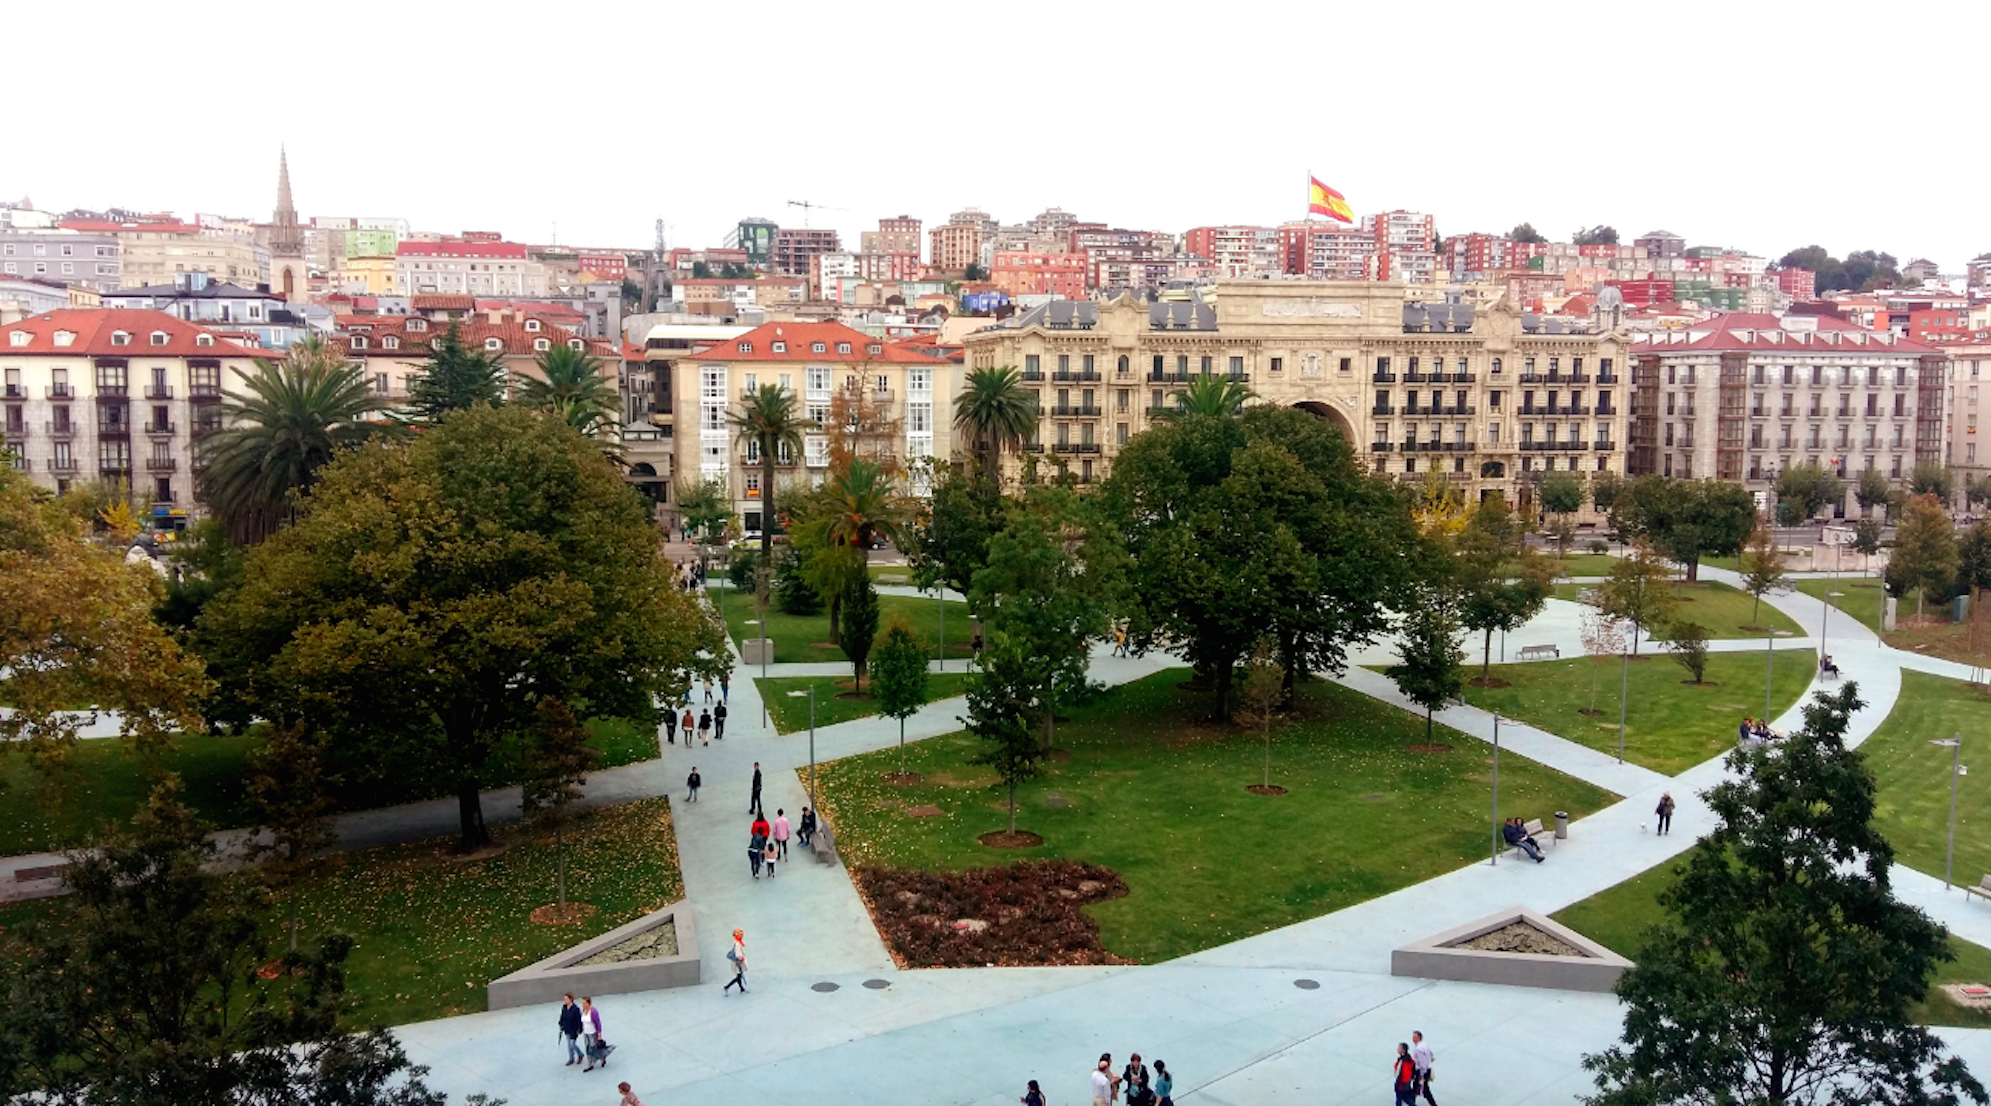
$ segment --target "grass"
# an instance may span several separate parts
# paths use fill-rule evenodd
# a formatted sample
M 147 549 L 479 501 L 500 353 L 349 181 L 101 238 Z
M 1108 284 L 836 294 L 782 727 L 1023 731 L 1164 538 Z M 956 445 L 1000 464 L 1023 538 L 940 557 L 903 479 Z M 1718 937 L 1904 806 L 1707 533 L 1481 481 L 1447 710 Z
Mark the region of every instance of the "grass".
M 1746 592 L 1719 582 L 1708 581 L 1692 584 L 1676 581 L 1669 585 L 1678 603 L 1676 615 L 1679 620 L 1696 622 L 1707 629 L 1710 639 L 1743 639 L 1763 636 L 1762 626 L 1796 635 L 1802 633 L 1797 624 L 1766 600 L 1757 612 L 1755 600 Z M 1587 584 L 1562 584 L 1557 587 L 1556 598 L 1579 602 L 1581 594 L 1595 586 Z
M 1808 551 L 1788 550 L 1781 551 L 1782 566 L 1788 571 L 1809 571 L 1813 569 L 1812 558 Z M 1741 567 L 1742 555 L 1734 556 L 1705 556 L 1700 559 L 1699 564 L 1741 573 Z
M 1667 921 L 1657 897 L 1673 882 L 1675 865 L 1668 862 L 1554 913 L 1553 918 L 1624 956 L 1635 959 L 1643 947 L 1646 931 Z M 1991 950 L 1951 935 L 1950 944 L 1958 959 L 1936 967 L 1928 992 L 1910 1011 L 1910 1018 L 1925 1025 L 1991 1028 L 1991 1011 L 1962 1008 L 1952 1001 L 1938 987 L 1946 983 L 1991 982 Z
M 1766 660 L 1759 652 L 1710 652 L 1703 686 L 1689 685 L 1687 672 L 1667 654 L 1644 655 L 1630 664 L 1626 674 L 1628 701 L 1625 759 L 1671 776 L 1725 752 L 1734 745 L 1741 717 L 1761 714 Z M 1466 687 L 1466 701 L 1601 751 L 1617 753 L 1620 665 L 1615 658 L 1571 658 L 1566 660 L 1493 666 L 1491 675 L 1510 684 L 1503 688 Z M 1816 661 L 1811 649 L 1777 650 L 1772 681 L 1773 719 L 1796 702 L 1813 678 Z M 1579 713 L 1591 703 L 1594 675 L 1597 717 Z
M 965 733 L 925 740 L 907 748 L 908 769 L 924 777 L 915 787 L 890 787 L 879 776 L 898 769 L 900 750 L 892 748 L 818 767 L 824 810 L 837 827 L 839 848 L 851 865 L 957 871 L 1028 858 L 1059 858 L 1110 866 L 1126 880 L 1130 895 L 1089 907 L 1108 951 L 1142 963 L 1169 959 L 1347 907 L 1481 859 L 1488 851 L 1490 762 L 1482 743 L 1441 728 L 1434 740 L 1454 745 L 1453 752 L 1414 752 L 1406 746 L 1426 741 L 1423 720 L 1328 682 L 1303 685 L 1297 716 L 1272 728 L 1271 776 L 1288 794 L 1265 798 L 1244 789 L 1261 781 L 1263 747 L 1258 730 L 1208 722 L 1209 693 L 1179 689 L 1187 670 L 1172 670 L 1104 692 L 1056 727 L 1056 745 L 1070 756 L 1044 764 L 1044 775 L 1017 788 L 1018 826 L 1045 837 L 1037 848 L 999 851 L 978 844 L 979 834 L 1007 828 L 1005 794 L 992 771 L 973 763 L 983 744 Z M 1607 791 L 1517 757 L 1502 760 L 1501 791 L 1505 814 L 1547 818 L 1557 809 L 1581 816 L 1614 800 Z M 907 810 L 935 806 L 944 816 L 915 818 Z
M 1895 848 L 1900 862 L 1939 879 L 1943 872 L 1948 833 L 1951 751 L 1928 742 L 1962 735 L 1961 763 L 1981 768 L 1991 710 L 1991 694 L 1961 682 L 1904 669 L 1900 695 L 1886 720 L 1860 747 L 1879 783 L 1875 823 Z M 1991 825 L 1991 788 L 1977 772 L 1957 779 L 1955 882 L 1976 886 L 1981 876 L 1991 873 L 1991 840 L 1977 830 Z
M 486 1010 L 486 983 L 683 897 L 668 799 L 658 798 L 579 812 L 566 835 L 568 901 L 593 903 L 600 910 L 580 925 L 541 926 L 529 921 L 530 910 L 554 901 L 558 855 L 550 835 L 514 830 L 508 851 L 485 861 L 461 862 L 440 858 L 446 839 L 347 854 L 322 861 L 306 872 L 298 888 L 302 939 L 337 928 L 357 939 L 347 966 L 347 983 L 357 1002 L 351 1024 L 395 1025 Z M 64 900 L 53 899 L 0 910 L 0 925 L 12 927 L 32 917 L 62 918 Z M 265 927 L 274 951 L 282 949 L 287 898 L 272 903 Z
M 813 686 L 816 692 L 815 722 L 820 727 L 877 715 L 880 710 L 878 700 L 871 695 L 868 679 L 863 697 L 849 698 L 851 681 L 847 675 L 818 677 L 774 677 L 755 680 L 772 717 L 778 734 L 807 729 L 810 722 L 810 703 L 806 698 L 798 699 L 788 697 L 790 691 L 806 691 Z M 928 696 L 931 701 L 964 695 L 967 673 L 928 673 Z
M 1878 634 L 1892 647 L 1977 666 L 1991 666 L 1991 633 L 1973 652 L 1970 639 L 1970 624 L 1951 621 L 1946 604 L 1925 604 L 1925 622 L 1912 624 L 1916 591 L 1911 591 L 1896 604 L 1901 628 L 1884 634 L 1879 627 L 1887 596 L 1879 578 L 1847 575 L 1836 578 L 1814 578 L 1795 582 L 1800 591 L 1822 601 L 1833 602 L 1838 609 Z M 1841 599 L 1829 600 L 1829 594 L 1834 591 L 1843 593 Z
M 1843 576 L 1839 578 L 1808 578 L 1792 582 L 1798 591 L 1824 602 L 1834 603 L 1836 609 L 1834 619 L 1839 612 L 1849 615 L 1875 633 L 1880 633 L 1880 618 L 1886 595 L 1880 580 L 1874 577 Z M 1842 597 L 1832 601 L 1828 596 L 1835 591 L 1843 593 Z
M 1573 577 L 1607 576 L 1618 559 L 1610 554 L 1594 554 L 1573 551 L 1561 559 L 1561 575 Z M 1556 559 L 1553 548 L 1538 551 L 1552 564 Z M 1583 542 L 1579 541 L 1575 548 L 1581 548 Z
M 774 663 L 847 662 L 842 649 L 829 645 L 829 620 L 827 610 L 812 616 L 789 615 L 772 608 L 766 612 L 768 635 L 774 642 Z M 896 614 L 903 616 L 930 645 L 940 642 L 941 616 L 938 599 L 882 594 L 879 599 L 881 629 Z M 970 656 L 970 622 L 965 602 L 946 602 L 946 657 L 963 658 Z M 728 595 L 724 612 L 729 632 L 737 641 L 755 637 L 757 628 L 746 624 L 757 617 L 750 595 Z M 712 601 L 720 601 L 716 590 Z
M 240 736 L 180 734 L 175 748 L 151 759 L 130 752 L 116 739 L 82 739 L 69 752 L 69 768 L 56 791 L 46 790 L 44 778 L 20 756 L 0 756 L 0 856 L 65 849 L 83 845 L 105 820 L 124 820 L 137 810 L 162 772 L 178 773 L 184 786 L 182 801 L 220 829 L 248 825 L 244 782 L 248 755 L 262 744 L 262 737 L 254 731 Z M 593 719 L 588 724 L 595 743 L 602 751 L 601 767 L 613 767 L 658 757 L 655 730 L 617 719 Z M 395 803 L 444 793 L 432 787 L 392 798 Z M 370 804 L 347 798 L 346 809 L 362 809 Z

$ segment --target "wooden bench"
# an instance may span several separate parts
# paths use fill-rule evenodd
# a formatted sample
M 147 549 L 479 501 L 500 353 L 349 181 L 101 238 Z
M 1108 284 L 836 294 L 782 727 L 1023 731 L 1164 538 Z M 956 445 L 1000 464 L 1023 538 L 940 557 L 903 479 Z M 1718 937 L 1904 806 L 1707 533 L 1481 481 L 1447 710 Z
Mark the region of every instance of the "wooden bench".
M 1559 659 L 1559 648 L 1551 644 L 1526 645 L 1520 650 L 1519 657 L 1520 661 L 1548 658 Z
M 1841 678 L 1841 672 L 1838 665 L 1834 664 L 1829 666 L 1821 662 L 1819 669 L 1820 680 L 1836 680 Z
M 1981 880 L 1979 885 L 1974 887 L 1968 886 L 1963 887 L 1965 894 L 1984 898 L 1991 902 L 1991 875 L 1986 875 Z
M 1526 836 L 1534 838 L 1544 852 L 1554 848 L 1557 842 L 1552 829 L 1545 830 L 1542 821 L 1537 818 L 1524 823 L 1523 829 Z M 1526 856 L 1525 852 L 1517 846 L 1508 849 L 1511 856 Z M 1991 881 L 1991 877 L 1986 877 L 1987 881 Z

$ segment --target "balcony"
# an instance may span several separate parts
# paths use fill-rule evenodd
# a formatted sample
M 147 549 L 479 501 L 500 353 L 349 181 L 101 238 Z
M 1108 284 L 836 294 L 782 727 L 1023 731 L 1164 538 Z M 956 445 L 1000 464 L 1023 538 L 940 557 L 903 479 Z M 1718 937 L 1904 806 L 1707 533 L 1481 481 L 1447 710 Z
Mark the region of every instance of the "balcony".
M 1477 378 L 1475 373 L 1464 371 L 1450 373 L 1449 382 L 1460 384 L 1470 384 L 1475 382 Z
M 100 461 L 99 472 L 100 477 L 106 479 L 129 479 L 131 472 L 129 462 L 116 460 Z
M 1021 450 L 1024 453 L 1043 453 L 1045 448 L 1041 442 L 1027 442 L 1022 445 Z
M 1095 405 L 1057 405 L 1050 409 L 1053 417 L 1068 418 L 1076 417 L 1085 418 L 1093 418 L 1100 417 L 1102 413 L 1101 409 Z
M 1097 454 L 1101 452 L 1101 447 L 1099 443 L 1066 443 L 1055 443 L 1052 448 L 1053 452 L 1059 454 Z
M 1596 416 L 1601 417 L 1615 417 L 1620 413 L 1620 409 L 1605 405 L 1599 405 L 1595 411 Z
M 1156 383 L 1173 383 L 1186 384 L 1196 379 L 1196 375 L 1186 372 L 1172 372 L 1151 370 L 1147 377 L 1148 381 Z
M 1613 386 L 1620 383 L 1620 378 L 1616 373 L 1601 371 L 1596 376 L 1596 383 L 1601 386 Z
M 128 437 L 131 432 L 131 424 L 121 420 L 104 420 L 101 424 L 98 432 L 99 436 L 118 437 Z
M 17 443 L 28 437 L 28 429 L 25 423 L 9 423 L 0 428 L 0 431 L 10 443 Z
M 1434 409 L 1439 413 L 1446 416 L 1470 416 L 1475 414 L 1476 406 L 1469 404 L 1465 405 L 1451 404 Z
M 161 384 L 150 384 L 145 387 L 144 392 L 145 398 L 149 400 L 170 400 L 173 396 L 173 391 L 171 385 Z
M 1370 452 L 1390 452 L 1394 450 L 1394 444 L 1386 441 L 1371 442 Z
M 1051 378 L 1055 382 L 1095 382 L 1103 379 L 1098 369 L 1082 370 L 1070 370 L 1054 371 Z
M 1522 441 L 1519 448 L 1524 451 L 1575 452 L 1585 451 L 1588 447 L 1586 443 L 1579 441 Z
M 176 431 L 176 424 L 170 421 L 163 422 L 147 421 L 144 425 L 144 433 L 157 436 L 173 435 Z
M 1590 375 L 1579 370 L 1573 370 L 1564 378 L 1567 383 L 1581 385 L 1590 383 Z
M 1592 449 L 1597 452 L 1614 452 L 1616 448 L 1615 442 L 1607 441 L 1597 441 L 1592 443 Z
M 1420 441 L 1412 440 L 1400 443 L 1399 447 L 1400 451 L 1405 453 L 1424 452 L 1439 452 L 1442 443 L 1438 441 Z
M 73 437 L 77 431 L 77 423 L 73 420 L 60 423 L 50 421 L 44 423 L 44 430 L 47 435 L 53 438 L 67 439 Z
M 1551 414 L 1558 414 L 1568 416 L 1588 416 L 1591 410 L 1588 405 L 1576 403 L 1559 408 L 1551 408 Z
M 199 440 L 225 429 L 223 424 L 217 421 L 199 421 L 190 426 L 191 437 L 195 440 Z
M 190 399 L 195 402 L 206 402 L 219 400 L 222 396 L 221 386 L 217 383 L 208 383 L 196 382 L 190 386 Z
M 1394 413 L 1394 409 L 1387 405 L 1379 405 L 1372 408 L 1372 416 L 1377 417 L 1389 417 Z
M 57 458 L 49 462 L 48 469 L 51 473 L 73 473 L 77 471 L 77 465 L 73 457 L 69 458 Z
M 1379 370 L 1373 373 L 1372 377 L 1373 383 L 1392 384 L 1398 381 L 1398 376 L 1394 372 Z
M 1408 418 L 1427 417 L 1436 416 L 1441 408 L 1434 406 L 1420 406 L 1413 404 L 1407 404 L 1401 410 L 1402 415 Z
M 24 385 L 13 383 L 0 385 L 0 398 L 11 400 L 23 400 L 28 398 L 27 389 Z
M 1042 382 L 1045 378 L 1045 372 L 1041 369 L 1032 369 L 1026 368 L 1023 372 L 1022 379 L 1027 382 Z
M 45 385 L 44 392 L 45 397 L 52 400 L 75 398 L 75 394 L 70 385 L 65 383 Z
M 168 473 L 176 471 L 177 463 L 176 459 L 168 457 L 152 457 L 145 461 L 146 471 L 156 473 L 163 472 Z
M 96 387 L 96 395 L 100 400 L 105 399 L 123 402 L 128 395 L 128 389 L 126 385 L 121 383 L 111 384 L 99 382 Z
M 1476 443 L 1471 440 L 1456 440 L 1443 443 L 1442 449 L 1446 452 L 1471 452 L 1475 447 Z

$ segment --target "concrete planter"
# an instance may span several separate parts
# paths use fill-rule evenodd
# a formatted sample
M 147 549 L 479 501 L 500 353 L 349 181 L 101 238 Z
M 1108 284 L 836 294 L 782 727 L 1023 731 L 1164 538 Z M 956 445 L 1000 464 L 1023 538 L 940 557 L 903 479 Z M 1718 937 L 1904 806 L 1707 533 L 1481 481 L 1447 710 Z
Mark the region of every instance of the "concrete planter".
M 759 638 L 757 639 L 742 639 L 740 646 L 742 665 L 755 666 L 774 663 L 774 652 L 771 639 Z
M 1619 976 L 1634 966 L 1629 960 L 1541 914 L 1523 907 L 1514 907 L 1392 951 L 1391 975 L 1593 992 L 1612 992 Z M 1579 951 L 1575 956 L 1503 952 L 1455 947 L 1518 922 L 1523 923 Z
M 700 965 L 691 908 L 682 900 L 487 984 L 487 1008 L 494 1010 L 558 1001 L 564 993 L 599 996 L 695 985 L 700 982 Z M 678 949 L 676 956 L 583 966 L 575 966 L 603 951 L 669 922 L 675 926 Z

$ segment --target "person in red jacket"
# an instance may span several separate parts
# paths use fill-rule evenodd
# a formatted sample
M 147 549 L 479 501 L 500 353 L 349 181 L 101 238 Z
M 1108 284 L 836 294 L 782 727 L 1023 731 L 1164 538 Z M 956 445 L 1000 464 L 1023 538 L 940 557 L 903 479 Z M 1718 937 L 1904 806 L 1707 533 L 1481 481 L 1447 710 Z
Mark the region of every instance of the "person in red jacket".
M 1395 1060 L 1393 1086 L 1395 1094 L 1395 1106 L 1415 1106 L 1415 1096 L 1417 1085 L 1415 1064 L 1410 1055 L 1408 1044 L 1399 1043 L 1397 1055 Z

